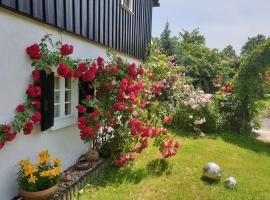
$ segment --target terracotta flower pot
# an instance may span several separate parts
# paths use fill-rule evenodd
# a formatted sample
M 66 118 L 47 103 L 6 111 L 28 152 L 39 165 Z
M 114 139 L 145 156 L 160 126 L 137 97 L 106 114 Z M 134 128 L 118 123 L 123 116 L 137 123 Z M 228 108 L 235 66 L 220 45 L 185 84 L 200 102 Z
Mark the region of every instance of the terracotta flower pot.
M 56 192 L 58 188 L 58 184 L 55 185 L 45 190 L 34 192 L 29 192 L 25 191 L 22 189 L 20 189 L 20 193 L 21 197 L 23 197 L 24 200 L 45 200 L 51 197 Z
M 99 159 L 99 152 L 98 151 L 94 149 L 90 149 L 86 154 L 86 159 L 91 162 L 96 161 Z

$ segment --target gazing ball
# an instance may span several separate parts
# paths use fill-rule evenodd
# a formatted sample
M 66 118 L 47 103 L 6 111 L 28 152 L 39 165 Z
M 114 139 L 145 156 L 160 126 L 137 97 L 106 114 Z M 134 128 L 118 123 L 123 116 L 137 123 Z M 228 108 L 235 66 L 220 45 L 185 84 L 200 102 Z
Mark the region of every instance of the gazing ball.
M 230 177 L 228 178 L 227 178 L 225 182 L 225 186 L 229 188 L 234 187 L 237 183 L 236 179 L 234 177 Z
M 215 163 L 208 163 L 204 166 L 203 171 L 203 176 L 207 178 L 215 180 L 219 180 L 221 177 L 221 168 Z

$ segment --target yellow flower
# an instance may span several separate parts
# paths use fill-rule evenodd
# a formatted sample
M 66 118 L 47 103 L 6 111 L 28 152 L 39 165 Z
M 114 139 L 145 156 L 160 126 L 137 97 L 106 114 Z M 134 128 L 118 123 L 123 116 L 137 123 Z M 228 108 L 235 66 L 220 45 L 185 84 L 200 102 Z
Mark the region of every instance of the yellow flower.
M 54 158 L 53 161 L 55 166 L 58 166 L 62 164 L 62 163 L 61 159 L 57 158 Z
M 37 183 L 35 182 L 39 179 L 37 177 L 32 174 L 31 174 L 29 178 L 28 177 L 28 182 L 31 183 Z
M 49 154 L 48 150 L 43 151 L 39 152 L 39 157 L 41 158 L 45 158 L 49 159 L 51 155 Z
M 24 167 L 28 165 L 30 165 L 29 159 L 25 160 L 22 160 L 16 164 L 19 166 Z
M 48 171 L 42 171 L 40 174 L 41 177 L 49 177 L 50 176 L 50 172 Z
M 49 164 L 50 162 L 50 160 L 46 157 L 42 157 L 38 158 L 38 163 L 41 164 Z
M 31 175 L 36 172 L 37 172 L 37 167 L 34 165 L 28 164 L 30 165 L 26 165 L 24 168 L 24 175 L 26 176 Z

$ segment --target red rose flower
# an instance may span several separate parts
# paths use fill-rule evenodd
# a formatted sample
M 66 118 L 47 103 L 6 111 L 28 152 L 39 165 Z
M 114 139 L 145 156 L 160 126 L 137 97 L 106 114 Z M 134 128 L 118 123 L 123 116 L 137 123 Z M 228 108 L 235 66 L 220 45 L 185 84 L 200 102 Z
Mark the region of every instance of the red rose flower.
M 156 76 L 152 73 L 149 73 L 148 76 L 149 79 L 152 79 Z
M 94 111 L 96 112 L 91 112 L 93 113 L 89 114 L 89 116 L 91 119 L 95 119 L 96 117 L 100 115 L 100 111 Z
M 60 63 L 58 67 L 57 72 L 59 76 L 65 77 L 68 72 L 68 69 L 66 64 L 64 63 Z
M 81 116 L 78 121 L 82 124 L 87 124 L 87 118 L 85 116 Z
M 79 113 L 85 113 L 87 110 L 88 109 L 84 106 L 79 104 L 79 105 L 76 106 L 77 109 Z
M 141 103 L 141 108 L 146 108 L 147 104 L 145 100 L 142 100 Z
M 107 86 L 107 90 L 111 91 L 114 90 L 114 86 L 112 84 L 108 84 Z
M 85 74 L 83 76 L 83 81 L 87 82 L 91 82 L 93 79 L 94 81 L 96 70 L 90 69 L 91 70 L 87 70 Z
M 28 88 L 27 93 L 30 97 L 35 98 L 41 96 L 41 88 L 38 86 L 33 86 L 31 83 Z
M 33 106 L 38 109 L 40 109 L 41 105 L 40 101 L 34 101 L 30 104 Z
M 15 139 L 17 133 L 15 132 L 13 133 L 8 135 L 6 142 L 7 141 L 11 141 Z
M 7 134 L 8 133 L 11 131 L 11 126 L 9 125 L 4 125 L 2 129 L 2 132 Z
M 34 70 L 33 72 L 32 70 L 32 76 L 35 82 L 39 82 L 40 80 L 40 75 L 38 70 Z
M 0 142 L 0 149 L 2 149 L 4 147 L 5 143 L 6 142 Z
M 116 110 L 120 111 L 125 109 L 125 104 L 123 103 L 117 103 L 115 106 Z
M 67 79 L 71 78 L 72 76 L 73 78 L 74 73 L 73 69 L 67 68 L 67 71 L 64 77 Z
M 62 45 L 62 47 L 60 49 L 60 53 L 62 56 L 66 56 L 72 54 L 73 52 L 73 46 L 71 45 L 66 44 Z
M 21 104 L 17 106 L 16 109 L 17 112 L 24 112 L 25 110 L 25 109 L 24 105 Z
M 88 67 L 87 63 L 81 63 L 78 65 L 78 69 L 83 72 L 87 70 L 88 68 Z
M 76 71 L 75 69 L 74 76 L 76 78 L 80 78 L 81 77 L 83 72 L 79 69 L 77 69 Z
M 89 127 L 85 127 L 82 131 L 81 138 L 83 140 L 87 139 L 89 136 L 95 136 L 96 134 L 96 133 L 93 129 Z
M 92 96 L 90 95 L 86 95 L 86 100 L 91 100 L 92 98 Z
M 96 129 L 100 129 L 101 127 L 101 125 L 100 124 L 96 124 L 95 128 L 96 126 Z
M 33 122 L 29 121 L 27 122 L 26 122 L 23 131 L 24 129 L 24 134 L 26 135 L 31 134 L 31 133 L 33 129 Z
M 102 57 L 98 57 L 97 59 L 97 63 L 99 66 L 103 66 L 104 64 L 104 59 Z
M 164 122 L 168 124 L 171 124 L 173 120 L 173 118 L 171 117 L 164 117 Z
M 130 113 L 132 113 L 136 110 L 132 107 L 129 109 Z
M 35 59 L 38 60 L 40 59 L 42 55 L 41 54 L 40 49 L 38 44 L 33 44 L 35 45 L 32 45 L 26 48 L 26 51 L 28 55 L 29 55 L 31 59 Z
M 144 67 L 141 65 L 140 67 L 140 71 L 139 72 L 140 76 L 143 76 L 145 71 Z
M 77 124 L 78 129 L 82 130 L 88 125 L 84 124 L 78 123 L 80 124 Z
M 32 121 L 35 123 L 39 123 L 41 120 L 41 116 L 40 112 L 35 112 L 33 116 L 32 117 Z

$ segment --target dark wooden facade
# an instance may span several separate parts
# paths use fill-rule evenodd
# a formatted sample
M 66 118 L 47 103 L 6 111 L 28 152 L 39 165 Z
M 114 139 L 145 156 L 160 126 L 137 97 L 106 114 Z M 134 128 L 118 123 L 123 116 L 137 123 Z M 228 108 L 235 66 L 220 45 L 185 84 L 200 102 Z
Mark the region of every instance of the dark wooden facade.
M 109 47 L 140 59 L 144 58 L 147 45 L 150 43 L 151 38 L 152 16 L 152 8 L 159 5 L 158 0 L 133 0 L 133 14 L 131 14 L 121 7 L 121 0 L 0 0 L 0 6 L 28 16 L 32 18 L 73 33 L 97 42 L 108 47 Z

